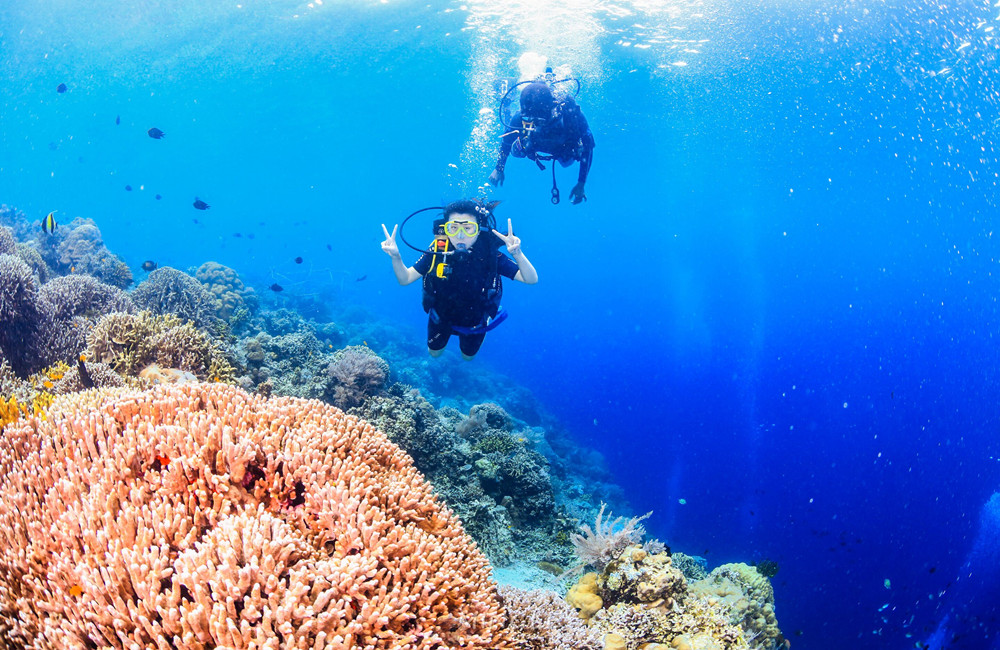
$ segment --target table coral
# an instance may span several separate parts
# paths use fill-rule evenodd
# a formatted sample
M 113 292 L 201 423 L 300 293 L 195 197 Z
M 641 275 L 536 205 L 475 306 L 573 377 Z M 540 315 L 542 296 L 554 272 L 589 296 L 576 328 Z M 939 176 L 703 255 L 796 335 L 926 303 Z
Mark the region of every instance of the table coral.
M 406 454 L 371 426 L 317 401 L 256 398 L 228 385 L 162 386 L 148 392 L 92 391 L 56 398 L 45 419 L 18 420 L 0 439 L 0 545 L 7 550 L 0 558 L 0 648 L 314 648 L 426 648 L 509 649 L 505 612 L 489 575 L 489 566 L 452 514 L 441 506 Z

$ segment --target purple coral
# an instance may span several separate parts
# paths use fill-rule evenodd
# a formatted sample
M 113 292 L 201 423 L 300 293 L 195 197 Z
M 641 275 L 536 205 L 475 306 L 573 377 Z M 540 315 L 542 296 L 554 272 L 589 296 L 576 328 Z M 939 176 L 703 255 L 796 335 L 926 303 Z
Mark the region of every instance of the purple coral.
M 367 397 L 374 395 L 383 389 L 389 377 L 389 368 L 387 363 L 365 346 L 350 346 L 335 353 L 333 362 L 328 366 L 327 373 L 331 380 L 327 390 L 327 396 L 334 405 L 346 409 L 361 405 Z
M 524 590 L 516 587 L 503 585 L 498 588 L 508 614 L 508 630 L 516 647 L 549 650 L 599 650 L 605 646 L 598 633 L 588 628 L 572 606 L 554 592 L 540 589 Z
M 39 328 L 40 316 L 35 303 L 37 294 L 33 275 L 29 266 L 13 255 L 0 255 L 0 349 L 8 360 L 12 369 L 21 376 L 25 376 L 31 372 L 36 361 L 36 334 Z
M 103 284 L 91 276 L 74 275 L 57 278 L 43 285 L 38 292 L 37 306 L 43 316 L 45 325 L 39 332 L 42 355 L 46 363 L 54 363 L 58 361 L 73 361 L 86 347 L 86 335 L 102 315 L 111 312 L 135 312 L 135 306 L 129 295 L 119 288 Z

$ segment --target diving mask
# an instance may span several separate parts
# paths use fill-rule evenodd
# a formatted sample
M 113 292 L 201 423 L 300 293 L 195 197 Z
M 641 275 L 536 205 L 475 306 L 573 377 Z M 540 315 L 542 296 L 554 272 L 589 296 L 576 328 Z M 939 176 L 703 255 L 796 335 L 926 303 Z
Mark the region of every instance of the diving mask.
M 451 237 L 458 236 L 460 232 L 464 232 L 466 236 L 471 238 L 477 236 L 479 232 L 479 226 L 477 222 L 463 221 L 448 221 L 443 225 L 445 234 Z

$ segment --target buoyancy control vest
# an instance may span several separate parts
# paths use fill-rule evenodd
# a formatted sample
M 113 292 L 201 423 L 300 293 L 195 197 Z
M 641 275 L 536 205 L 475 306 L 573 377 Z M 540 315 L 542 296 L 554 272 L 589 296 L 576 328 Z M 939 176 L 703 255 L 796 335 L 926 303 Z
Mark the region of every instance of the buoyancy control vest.
M 497 256 L 501 241 L 492 232 L 484 231 L 468 253 L 450 252 L 447 257 L 448 272 L 439 274 L 434 268 L 424 275 L 422 305 L 425 312 L 454 325 L 476 326 L 497 315 L 502 295 L 502 282 L 498 271 Z

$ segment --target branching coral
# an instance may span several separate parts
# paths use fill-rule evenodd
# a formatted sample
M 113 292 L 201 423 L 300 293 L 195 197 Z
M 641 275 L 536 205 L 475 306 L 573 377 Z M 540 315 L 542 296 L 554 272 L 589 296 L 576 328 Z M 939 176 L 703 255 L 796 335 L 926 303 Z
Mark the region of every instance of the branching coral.
M 335 405 L 345 410 L 359 405 L 367 398 L 376 394 L 384 388 L 388 380 L 389 374 L 388 364 L 366 346 L 350 346 L 336 352 L 333 360 L 326 369 L 330 380 L 325 397 Z
M 36 304 L 36 285 L 31 270 L 23 261 L 12 255 L 0 255 L 0 349 L 16 373 L 25 377 L 39 364 L 37 358 L 37 335 L 41 319 Z
M 0 225 L 0 255 L 6 254 L 9 255 L 15 253 L 15 242 L 11 230 Z
M 221 384 L 161 387 L 144 393 L 92 391 L 55 399 L 48 420 L 21 421 L 0 437 L 0 547 L 0 648 L 93 648 L 360 648 L 405 650 L 447 648 L 508 650 L 512 646 L 504 629 L 506 616 L 484 559 L 450 512 L 442 508 L 408 457 L 374 428 L 322 403 L 286 398 L 267 400 Z
M 216 314 L 216 300 L 212 293 L 194 278 L 178 270 L 168 267 L 163 267 L 151 272 L 147 279 L 138 285 L 132 294 L 133 301 L 141 308 L 148 309 L 157 314 L 173 314 L 185 320 L 193 321 L 197 327 L 212 330 L 218 321 Z
M 46 320 L 39 333 L 40 349 L 43 361 L 50 364 L 59 361 L 74 361 L 86 347 L 86 336 L 101 316 L 110 312 L 131 312 L 136 309 L 128 294 L 119 288 L 102 283 L 90 276 L 73 275 L 56 278 L 42 286 L 38 293 L 37 305 Z
M 555 592 L 538 589 L 529 591 L 510 586 L 500 586 L 500 592 L 509 615 L 508 629 L 513 640 L 514 646 L 520 650 L 601 650 L 604 646 L 596 632 L 587 628 L 574 609 Z

